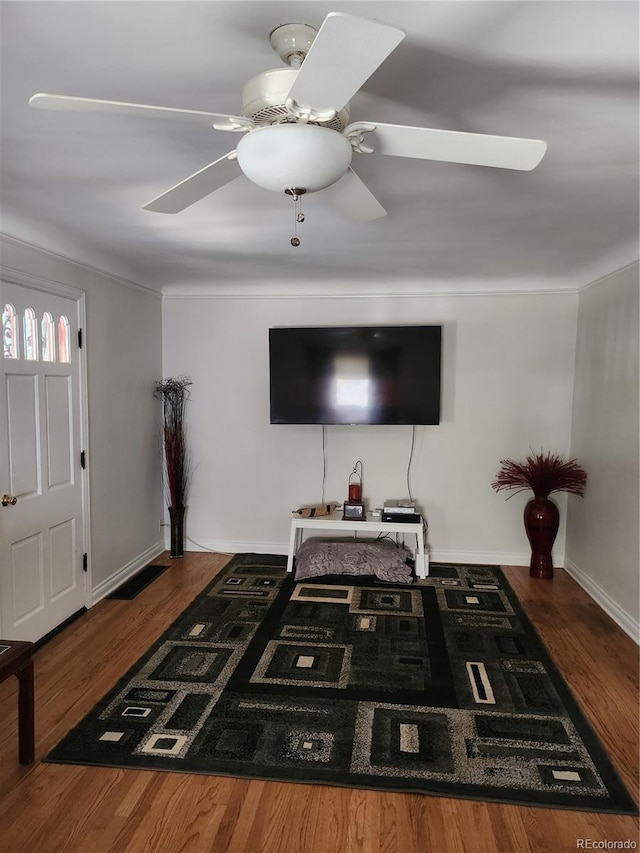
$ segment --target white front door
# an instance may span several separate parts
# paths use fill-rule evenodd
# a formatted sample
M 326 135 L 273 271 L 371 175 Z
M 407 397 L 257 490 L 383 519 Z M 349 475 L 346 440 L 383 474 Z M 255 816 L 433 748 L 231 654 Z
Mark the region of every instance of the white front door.
M 36 641 L 52 630 L 85 605 L 83 481 L 81 462 L 81 378 L 78 339 L 79 301 L 33 288 L 0 282 L 0 306 L 2 310 L 3 342 L 0 375 L 0 638 Z

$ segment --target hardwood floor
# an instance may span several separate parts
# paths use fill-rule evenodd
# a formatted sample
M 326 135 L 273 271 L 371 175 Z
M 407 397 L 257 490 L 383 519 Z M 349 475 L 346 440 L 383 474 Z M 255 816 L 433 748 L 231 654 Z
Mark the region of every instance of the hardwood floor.
M 638 819 L 632 817 L 506 805 L 405 794 L 175 773 L 80 767 L 39 763 L 41 759 L 138 658 L 226 562 L 227 556 L 190 552 L 132 601 L 103 600 L 36 653 L 36 763 L 26 768 L 17 763 L 17 679 L 0 684 L 0 851 L 6 853 L 139 853 L 375 853 L 557 853 L 582 849 L 615 849 L 603 843 L 628 840 L 640 847 Z M 525 568 L 505 568 L 509 580 L 629 788 L 638 796 L 638 648 L 562 569 L 552 581 L 531 580 Z

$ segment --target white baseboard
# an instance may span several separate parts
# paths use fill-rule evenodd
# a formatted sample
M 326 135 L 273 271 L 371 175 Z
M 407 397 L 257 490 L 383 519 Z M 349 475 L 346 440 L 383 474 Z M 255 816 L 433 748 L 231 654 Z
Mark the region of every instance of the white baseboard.
M 93 589 L 91 598 L 92 606 L 110 594 L 122 585 L 139 571 L 150 563 L 160 554 L 166 550 L 164 540 L 157 542 L 144 552 L 139 555 Z
M 436 562 L 493 565 L 502 565 L 529 566 L 530 558 L 530 552 L 514 553 L 492 552 L 432 550 L 428 548 L 430 561 Z M 198 551 L 210 551 L 218 553 L 254 553 L 287 555 L 289 542 L 265 542 L 230 540 L 212 540 L 204 539 L 197 543 L 189 539 L 185 546 L 187 550 Z M 561 565 L 562 561 L 561 555 L 554 555 L 554 562 L 556 566 Z
M 640 646 L 640 623 L 628 613 L 604 590 L 576 564 L 570 560 L 565 560 L 565 569 L 573 578 L 590 596 L 616 623 L 636 644 Z
M 429 558 L 431 562 L 446 563 L 458 563 L 470 565 L 490 565 L 529 566 L 531 557 L 530 552 L 515 552 L 511 553 L 499 552 L 487 552 L 429 549 Z M 558 566 L 559 560 L 554 554 L 554 564 Z
M 185 542 L 185 551 L 203 552 L 208 551 L 225 554 L 251 553 L 287 555 L 288 551 L 288 543 L 244 541 L 234 540 L 212 540 L 204 539 L 198 542 L 191 539 L 187 538 Z
M 509 553 L 503 552 L 489 552 L 428 549 L 430 561 L 435 562 L 492 565 L 508 565 L 528 567 L 530 562 L 530 551 Z M 264 542 L 233 540 L 215 540 L 203 539 L 198 542 L 188 539 L 185 545 L 186 550 L 197 551 L 210 551 L 218 553 L 254 553 L 287 555 L 289 542 Z M 558 567 L 562 565 L 562 554 L 553 553 L 553 564 Z

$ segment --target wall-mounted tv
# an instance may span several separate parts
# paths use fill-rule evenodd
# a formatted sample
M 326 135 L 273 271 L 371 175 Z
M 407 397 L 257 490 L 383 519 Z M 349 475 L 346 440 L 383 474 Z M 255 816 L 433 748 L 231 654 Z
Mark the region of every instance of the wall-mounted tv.
M 275 424 L 413 424 L 434 425 L 440 423 L 441 325 L 405 325 L 395 326 L 297 327 L 269 329 L 270 389 L 270 423 Z

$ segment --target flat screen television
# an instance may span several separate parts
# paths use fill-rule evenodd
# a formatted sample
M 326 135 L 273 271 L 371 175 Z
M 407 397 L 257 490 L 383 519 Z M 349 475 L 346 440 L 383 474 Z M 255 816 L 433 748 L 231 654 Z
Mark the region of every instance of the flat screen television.
M 361 424 L 434 425 L 440 423 L 441 325 L 404 325 L 400 326 L 367 326 L 270 328 L 269 334 L 270 394 L 270 423 L 275 424 Z

